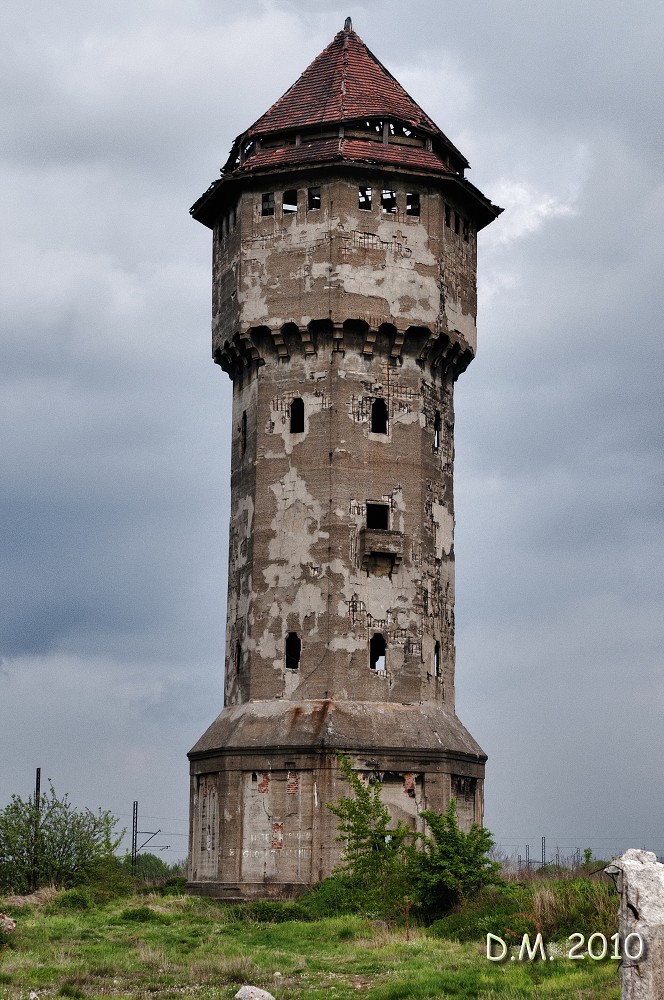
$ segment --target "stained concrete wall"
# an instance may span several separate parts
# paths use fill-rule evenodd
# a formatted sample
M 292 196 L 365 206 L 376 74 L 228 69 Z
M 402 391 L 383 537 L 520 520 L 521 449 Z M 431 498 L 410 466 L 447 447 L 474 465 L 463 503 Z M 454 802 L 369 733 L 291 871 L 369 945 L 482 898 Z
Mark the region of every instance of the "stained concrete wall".
M 418 827 L 422 808 L 443 809 L 455 793 L 463 826 L 482 819 L 484 755 L 454 712 L 454 614 L 453 387 L 475 350 L 475 234 L 436 183 L 392 175 L 319 170 L 314 174 L 246 179 L 240 193 L 233 187 L 213 233 L 213 353 L 233 381 L 231 508 L 224 710 L 190 753 L 192 777 L 190 888 L 229 898 L 293 893 L 328 874 L 339 859 L 335 820 L 325 805 L 347 792 L 333 751 L 350 751 L 360 772 L 383 777 L 383 794 L 395 817 Z M 371 666 L 370 643 L 376 633 L 386 640 L 386 661 Z M 302 651 L 297 667 L 285 655 L 288 633 L 298 635 Z M 386 427 L 372 430 L 372 409 L 378 400 L 387 411 Z M 395 190 L 397 212 L 381 211 L 381 192 Z M 297 212 L 283 212 L 283 192 L 297 190 Z M 291 428 L 295 399 L 303 402 L 303 429 Z M 371 211 L 359 208 L 359 186 L 372 188 Z M 419 193 L 420 216 L 406 214 L 407 195 Z M 218 798 L 214 836 L 209 832 L 211 788 Z M 274 194 L 274 215 L 262 215 L 263 193 Z M 320 208 L 308 209 L 308 187 L 320 190 Z M 384 508 L 386 523 L 373 523 L 376 505 Z
M 333 753 L 296 753 L 291 759 L 272 748 L 267 752 L 222 756 L 199 763 L 216 771 L 194 775 L 193 783 L 208 787 L 221 779 L 225 785 L 219 796 L 225 807 L 215 813 L 217 827 L 213 834 L 207 833 L 207 803 L 201 795 L 193 803 L 194 836 L 189 884 L 200 892 L 230 898 L 258 898 L 294 895 L 326 875 L 341 861 L 342 846 L 336 839 L 336 821 L 325 805 L 350 792 Z M 415 751 L 410 757 L 381 753 L 382 769 L 366 755 L 353 755 L 355 767 L 366 781 L 378 777 L 382 782 L 382 795 L 391 812 L 395 825 L 398 820 L 422 832 L 425 826 L 418 814 L 426 808 L 442 809 L 449 799 L 450 767 L 473 772 L 475 776 L 463 779 L 476 785 L 483 771 L 483 762 L 442 761 L 422 760 Z M 210 840 L 217 846 L 209 850 Z

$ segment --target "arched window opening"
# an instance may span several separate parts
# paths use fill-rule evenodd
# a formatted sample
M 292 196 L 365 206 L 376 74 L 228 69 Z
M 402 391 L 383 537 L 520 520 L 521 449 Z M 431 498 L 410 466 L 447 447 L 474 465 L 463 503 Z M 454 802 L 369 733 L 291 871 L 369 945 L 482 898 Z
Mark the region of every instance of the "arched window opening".
M 441 651 L 440 642 L 436 641 L 434 649 L 433 666 L 433 673 L 435 677 L 440 677 L 441 673 Z
M 301 651 L 301 640 L 297 633 L 293 632 L 289 632 L 286 637 L 285 650 L 285 663 L 287 668 L 292 669 L 298 669 L 300 665 Z
M 290 433 L 304 433 L 304 403 L 302 398 L 297 397 L 292 400 L 290 407 Z
M 439 410 L 436 410 L 434 420 L 434 437 L 433 446 L 434 450 L 438 450 L 440 446 L 441 430 L 441 415 Z
M 371 430 L 373 433 L 384 434 L 388 434 L 388 410 L 384 399 L 378 398 L 373 401 L 371 409 Z
M 242 415 L 241 430 L 241 447 L 242 455 L 244 455 L 246 451 L 247 443 L 247 415 L 245 410 Z
M 370 667 L 377 672 L 386 672 L 386 642 L 384 636 L 379 633 L 374 633 L 370 641 Z

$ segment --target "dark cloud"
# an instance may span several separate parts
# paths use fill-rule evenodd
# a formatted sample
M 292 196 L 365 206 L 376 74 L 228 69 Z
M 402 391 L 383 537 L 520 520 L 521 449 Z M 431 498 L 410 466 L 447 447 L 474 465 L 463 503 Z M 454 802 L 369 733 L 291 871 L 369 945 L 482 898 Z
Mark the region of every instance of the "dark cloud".
M 444 9 L 430 2 L 365 2 L 340 13 L 328 3 L 210 3 L 83 4 L 71 0 L 47 8 L 10 2 L 0 72 L 4 127 L 0 171 L 3 247 L 0 271 L 1 417 L 0 677 L 3 732 L 14 750 L 0 769 L 0 803 L 13 791 L 28 793 L 37 764 L 81 804 L 103 805 L 130 819 L 133 798 L 171 837 L 173 854 L 186 853 L 187 751 L 222 705 L 230 384 L 209 361 L 210 239 L 188 216 L 188 208 L 218 173 L 234 137 L 280 96 L 351 15 L 359 34 L 472 161 L 471 179 L 507 210 L 480 238 L 479 355 L 457 386 L 457 685 L 460 716 L 489 753 L 486 820 L 506 846 L 578 838 L 572 846 L 648 846 L 660 851 L 662 750 L 656 738 L 662 706 L 662 553 L 661 237 L 664 221 L 660 119 L 662 6 L 651 2 L 629 10 L 596 2 L 528 5 L 507 0 Z

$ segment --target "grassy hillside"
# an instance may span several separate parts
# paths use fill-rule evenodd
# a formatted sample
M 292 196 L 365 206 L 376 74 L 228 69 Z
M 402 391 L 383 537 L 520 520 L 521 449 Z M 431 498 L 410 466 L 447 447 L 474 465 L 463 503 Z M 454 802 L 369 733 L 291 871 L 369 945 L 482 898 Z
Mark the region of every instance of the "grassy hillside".
M 96 904 L 81 890 L 69 890 L 19 907 L 16 900 L 0 900 L 0 910 L 17 919 L 17 930 L 3 942 L 0 952 L 0 999 L 25 1000 L 32 989 L 41 997 L 118 998 L 152 997 L 161 1000 L 233 996 L 243 982 L 267 989 L 279 1000 L 342 1000 L 362 994 L 374 1000 L 438 1000 L 442 998 L 496 1000 L 543 998 L 557 1000 L 619 1000 L 618 961 L 568 960 L 565 945 L 551 945 L 552 961 L 507 961 L 501 964 L 486 961 L 486 930 L 512 930 L 516 939 L 539 924 L 548 942 L 567 935 L 568 927 L 554 929 L 555 885 L 540 893 L 538 916 L 528 887 L 512 890 L 518 894 L 509 899 L 489 895 L 468 910 L 427 928 L 392 926 L 357 915 L 293 920 L 290 916 L 309 916 L 300 903 L 233 907 L 187 896 L 138 895 Z M 573 907 L 587 896 L 587 889 L 567 890 L 568 919 L 574 920 Z M 608 922 L 595 928 L 608 936 L 613 930 Z M 523 912 L 523 928 L 517 926 L 520 905 L 531 907 Z M 599 915 L 602 900 L 594 899 L 588 905 Z

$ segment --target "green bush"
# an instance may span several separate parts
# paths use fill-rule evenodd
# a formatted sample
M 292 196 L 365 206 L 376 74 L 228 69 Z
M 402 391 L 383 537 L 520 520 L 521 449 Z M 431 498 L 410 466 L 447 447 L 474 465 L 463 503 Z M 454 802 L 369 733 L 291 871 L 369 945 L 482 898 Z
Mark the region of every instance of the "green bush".
M 535 930 L 535 917 L 528 915 L 532 908 L 532 899 L 530 889 L 520 885 L 508 884 L 498 884 L 485 887 L 456 905 L 453 911 L 433 921 L 427 930 L 435 937 L 457 940 L 462 942 L 483 940 L 487 933 L 494 933 L 508 939 L 510 929 L 523 926 L 523 932 Z
M 52 902 L 50 908 L 60 910 L 86 910 L 90 908 L 91 904 L 91 899 L 89 894 L 85 889 L 77 888 L 73 888 L 59 893 Z
M 461 903 L 450 913 L 432 922 L 428 930 L 433 936 L 463 941 L 481 941 L 489 932 L 500 936 L 510 943 L 519 942 L 524 933 L 534 934 L 540 931 L 545 940 L 566 940 L 571 933 L 580 932 L 587 937 L 595 931 L 603 933 L 607 938 L 617 931 L 617 917 L 618 897 L 612 885 L 604 880 L 576 879 L 537 879 L 524 884 L 509 884 L 487 887 Z
M 425 919 L 434 919 L 445 914 L 460 901 L 476 893 L 485 886 L 501 881 L 499 864 L 486 856 L 493 846 L 493 839 L 487 829 L 474 823 L 468 832 L 462 831 L 458 825 L 456 799 L 452 797 L 444 813 L 440 814 L 432 810 L 425 810 L 421 814 L 432 834 L 421 836 L 421 848 L 409 852 L 409 873 L 413 888 L 413 896 L 418 902 Z
M 299 902 L 309 915 L 311 919 L 315 919 L 346 914 L 360 913 L 364 910 L 365 898 L 362 888 L 352 876 L 341 873 L 336 873 L 314 886 L 300 898 Z
M 69 888 L 96 879 L 109 862 L 115 863 L 114 852 L 124 834 L 116 831 L 117 820 L 108 811 L 76 810 L 69 801 L 67 794 L 60 800 L 51 784 L 48 792 L 40 795 L 38 804 L 33 797 L 23 800 L 14 794 L 8 805 L 0 811 L 0 889 L 17 894 L 27 894 L 42 886 L 52 885 Z
M 165 882 L 172 874 L 172 869 L 163 859 L 152 853 L 147 852 L 136 856 L 134 869 L 132 874 L 132 866 L 131 855 L 125 855 L 121 862 L 122 867 L 127 874 L 141 881 L 148 882 Z
M 147 885 L 140 888 L 137 891 L 144 894 L 155 894 L 166 897 L 184 895 L 186 886 L 186 877 L 174 876 L 166 880 L 163 885 Z
M 409 860 L 408 842 L 413 836 L 413 831 L 399 822 L 394 824 L 388 808 L 381 800 L 381 785 L 379 781 L 365 783 L 354 769 L 348 755 L 337 753 L 342 773 L 349 783 L 353 794 L 349 797 L 342 797 L 326 807 L 338 818 L 338 840 L 344 844 L 343 865 L 335 874 L 345 875 L 362 901 L 362 911 L 368 915 L 393 917 L 402 913 L 405 899 L 412 894 L 409 878 Z
M 607 879 L 574 878 L 576 879 L 535 881 L 531 884 L 532 900 L 532 909 L 544 934 L 552 938 L 565 939 L 571 934 L 578 932 L 587 936 L 595 931 L 604 933 L 607 938 L 618 931 L 617 915 L 619 898 L 613 884 Z

